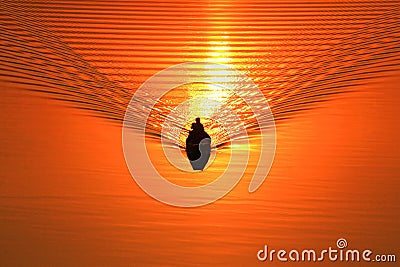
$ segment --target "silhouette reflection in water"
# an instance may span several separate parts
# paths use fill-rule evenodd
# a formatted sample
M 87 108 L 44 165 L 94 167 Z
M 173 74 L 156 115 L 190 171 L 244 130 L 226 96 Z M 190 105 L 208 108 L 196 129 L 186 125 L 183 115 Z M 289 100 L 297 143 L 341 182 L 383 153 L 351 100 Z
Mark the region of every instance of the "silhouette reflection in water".
M 200 118 L 196 118 L 196 122 L 192 123 L 191 130 L 186 140 L 186 153 L 189 160 L 192 166 L 193 170 L 203 170 L 205 167 L 209 159 L 211 150 L 211 139 L 209 135 L 205 132 L 203 124 L 200 122 Z

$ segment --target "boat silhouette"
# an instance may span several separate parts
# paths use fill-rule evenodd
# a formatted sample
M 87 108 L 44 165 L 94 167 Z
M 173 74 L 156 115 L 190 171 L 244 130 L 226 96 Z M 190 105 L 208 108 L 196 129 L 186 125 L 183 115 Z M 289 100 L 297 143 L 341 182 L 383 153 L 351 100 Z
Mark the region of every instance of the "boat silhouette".
M 210 157 L 211 149 L 211 139 L 207 132 L 205 132 L 204 127 L 200 122 L 200 118 L 196 118 L 196 123 L 192 123 L 191 131 L 189 131 L 189 134 L 186 140 L 186 153 L 191 165 L 194 170 L 203 170 L 208 162 Z

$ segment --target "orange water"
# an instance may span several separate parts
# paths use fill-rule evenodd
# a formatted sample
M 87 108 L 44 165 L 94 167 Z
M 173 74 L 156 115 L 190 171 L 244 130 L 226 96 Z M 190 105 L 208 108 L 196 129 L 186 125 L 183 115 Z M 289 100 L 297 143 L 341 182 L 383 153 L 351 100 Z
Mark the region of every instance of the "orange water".
M 258 262 L 256 254 L 266 243 L 273 249 L 324 249 L 335 245 L 337 238 L 346 237 L 350 248 L 369 249 L 377 253 L 399 254 L 399 183 L 400 164 L 398 132 L 399 96 L 398 2 L 392 1 L 329 3 L 325 2 L 198 1 L 186 2 L 151 2 L 127 1 L 78 3 L 73 1 L 33 2 L 22 1 L 3 1 L 1 8 L 1 119 L 0 237 L 1 265 L 8 266 L 239 266 L 261 265 L 290 267 L 294 263 Z M 269 175 L 258 191 L 250 195 L 247 190 L 256 159 L 251 160 L 244 178 L 230 194 L 213 204 L 191 209 L 172 207 L 157 202 L 143 192 L 131 178 L 123 157 L 121 141 L 121 126 L 126 104 L 138 86 L 157 71 L 174 64 L 194 60 L 203 60 L 231 64 L 250 76 L 268 98 L 277 122 L 277 148 L 275 160 Z M 148 147 L 155 159 L 161 153 L 156 129 L 149 128 Z M 229 153 L 229 145 L 219 150 L 212 172 L 221 173 Z M 192 185 L 209 181 L 205 173 L 195 181 L 185 181 L 185 177 L 168 177 L 174 182 Z M 248 121 L 248 130 L 254 142 L 258 142 L 257 129 Z M 324 261 L 313 265 L 345 266 L 345 263 Z M 173 169 L 166 163 L 157 167 L 167 175 Z M 365 266 L 365 263 L 346 263 L 350 266 Z M 396 266 L 389 263 L 375 266 Z

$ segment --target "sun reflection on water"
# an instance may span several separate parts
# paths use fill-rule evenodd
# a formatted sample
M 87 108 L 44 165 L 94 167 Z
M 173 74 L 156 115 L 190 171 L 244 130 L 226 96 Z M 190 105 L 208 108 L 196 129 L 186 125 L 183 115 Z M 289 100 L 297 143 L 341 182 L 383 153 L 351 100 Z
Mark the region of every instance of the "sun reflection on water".
M 232 93 L 226 89 L 222 87 L 211 84 L 203 84 L 201 87 L 197 86 L 191 86 L 188 93 L 189 98 L 193 99 L 189 108 L 189 116 L 200 117 L 208 117 L 208 118 L 212 117 L 217 110 L 220 106 L 225 104 L 232 95 Z M 215 100 L 210 102 L 210 99 Z
M 231 62 L 232 61 L 231 54 L 231 48 L 229 44 L 229 36 L 227 35 L 221 35 L 223 36 L 213 37 L 209 42 L 209 47 L 207 52 L 208 60 L 208 61 L 217 63 L 226 64 Z

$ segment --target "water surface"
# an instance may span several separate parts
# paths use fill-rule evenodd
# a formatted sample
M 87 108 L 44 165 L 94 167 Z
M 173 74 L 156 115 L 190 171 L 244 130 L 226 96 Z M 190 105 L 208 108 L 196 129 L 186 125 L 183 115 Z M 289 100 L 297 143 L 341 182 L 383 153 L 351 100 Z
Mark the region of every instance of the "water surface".
M 0 235 L 1 263 L 6 266 L 181 266 L 199 265 L 216 266 L 289 265 L 293 263 L 258 263 L 255 253 L 266 244 L 275 249 L 312 248 L 319 250 L 335 245 L 337 238 L 344 237 L 352 248 L 370 249 L 378 253 L 399 253 L 399 148 L 398 134 L 399 34 L 398 3 L 394 1 L 312 2 L 291 1 L 279 2 L 244 1 L 140 2 L 118 1 L 108 2 L 42 1 L 2 1 L 1 6 L 1 121 Z M 145 80 L 158 71 L 177 63 L 202 60 L 233 65 L 253 79 L 268 99 L 277 123 L 277 147 L 275 161 L 266 182 L 252 195 L 247 190 L 257 159 L 257 145 L 253 146 L 251 161 L 243 179 L 231 193 L 213 204 L 191 209 L 177 208 L 157 202 L 143 192 L 131 178 L 123 157 L 121 141 L 121 125 L 126 106 L 134 92 Z M 222 172 L 230 153 L 229 141 L 216 134 L 220 144 L 215 162 L 208 171 L 197 175 L 178 174 L 167 162 L 157 164 L 160 171 L 177 184 L 192 186 L 206 183 Z M 161 159 L 157 121 L 149 121 L 147 145 L 154 160 Z M 260 143 L 256 125 L 244 117 L 253 144 Z M 160 114 L 167 112 L 177 97 L 162 98 Z M 314 265 L 339 265 L 343 264 L 325 262 Z M 364 266 L 362 262 L 348 265 Z M 174 92 L 189 92 L 181 88 Z

